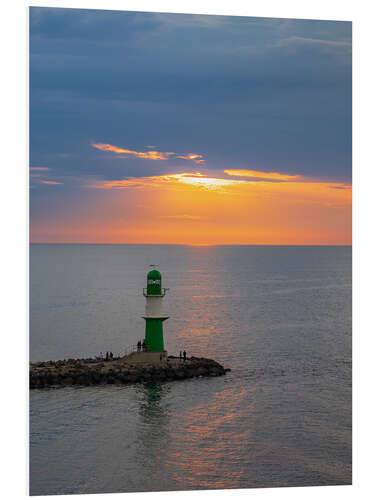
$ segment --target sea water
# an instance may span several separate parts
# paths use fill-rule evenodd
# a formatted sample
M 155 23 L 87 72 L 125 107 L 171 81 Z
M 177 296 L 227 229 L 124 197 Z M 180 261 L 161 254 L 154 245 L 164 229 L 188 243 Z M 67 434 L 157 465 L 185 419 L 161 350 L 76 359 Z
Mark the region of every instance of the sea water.
M 185 349 L 188 355 L 211 357 L 232 370 L 222 377 L 190 379 L 153 385 L 82 387 L 36 390 L 30 391 L 30 491 L 31 495 L 227 488 L 241 488 L 351 484 L 351 247 L 240 246 L 104 245 L 50 245 L 32 244 L 30 250 L 30 361 L 96 356 L 107 351 L 120 354 L 144 337 L 144 298 L 142 292 L 150 265 L 157 265 L 163 276 L 162 286 L 170 289 L 164 300 L 164 310 L 171 318 L 164 322 L 165 346 L 171 355 Z

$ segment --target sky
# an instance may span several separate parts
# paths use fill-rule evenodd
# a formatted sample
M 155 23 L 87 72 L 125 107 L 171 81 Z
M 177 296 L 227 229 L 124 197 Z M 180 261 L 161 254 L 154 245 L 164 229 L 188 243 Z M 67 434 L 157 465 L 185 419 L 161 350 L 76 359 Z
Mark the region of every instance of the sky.
M 30 241 L 53 243 L 142 243 L 208 245 L 234 244 L 297 245 L 351 245 L 351 23 L 347 22 L 66 9 L 31 7 L 30 12 Z

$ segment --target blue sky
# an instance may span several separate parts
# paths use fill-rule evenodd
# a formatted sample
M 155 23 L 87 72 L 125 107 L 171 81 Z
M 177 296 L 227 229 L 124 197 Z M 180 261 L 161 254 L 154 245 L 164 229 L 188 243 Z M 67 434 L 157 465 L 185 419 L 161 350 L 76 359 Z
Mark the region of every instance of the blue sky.
M 31 180 L 31 220 L 59 213 L 67 203 L 77 203 L 94 196 L 82 187 L 96 181 L 117 180 L 199 170 L 213 175 L 226 169 L 241 169 L 289 174 L 347 183 L 351 183 L 351 23 L 345 22 L 104 11 L 32 7 L 30 11 L 30 165 L 33 169 Z M 96 148 L 92 144 L 107 144 L 134 152 L 161 151 L 175 154 L 155 162 L 132 154 L 122 155 Z M 177 156 L 200 154 L 205 161 L 200 164 Z

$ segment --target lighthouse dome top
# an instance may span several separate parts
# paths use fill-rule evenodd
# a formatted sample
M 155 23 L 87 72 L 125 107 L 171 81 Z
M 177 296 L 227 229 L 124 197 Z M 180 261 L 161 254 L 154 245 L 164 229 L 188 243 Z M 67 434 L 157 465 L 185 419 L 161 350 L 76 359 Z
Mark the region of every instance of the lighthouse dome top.
M 153 269 L 148 272 L 147 277 L 147 296 L 154 295 L 162 295 L 161 281 L 161 274 L 158 270 L 154 269 Z
M 152 270 L 148 272 L 147 277 L 149 279 L 161 279 L 161 273 L 156 269 L 152 269 Z

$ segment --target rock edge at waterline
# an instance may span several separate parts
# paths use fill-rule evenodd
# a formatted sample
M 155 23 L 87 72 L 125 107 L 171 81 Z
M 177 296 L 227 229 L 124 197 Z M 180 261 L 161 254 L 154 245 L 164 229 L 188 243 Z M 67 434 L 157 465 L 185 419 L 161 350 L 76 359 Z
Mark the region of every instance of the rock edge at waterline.
M 29 376 L 29 383 L 30 389 L 39 389 L 51 387 L 82 386 L 91 386 L 113 384 L 124 384 L 173 381 L 197 377 L 214 377 L 223 375 L 231 369 L 226 369 L 213 359 L 191 357 L 184 361 L 170 355 L 166 360 L 156 364 L 132 364 L 124 358 L 116 359 L 109 361 L 98 361 L 92 358 L 75 360 L 51 361 L 34 363 L 30 363 Z

